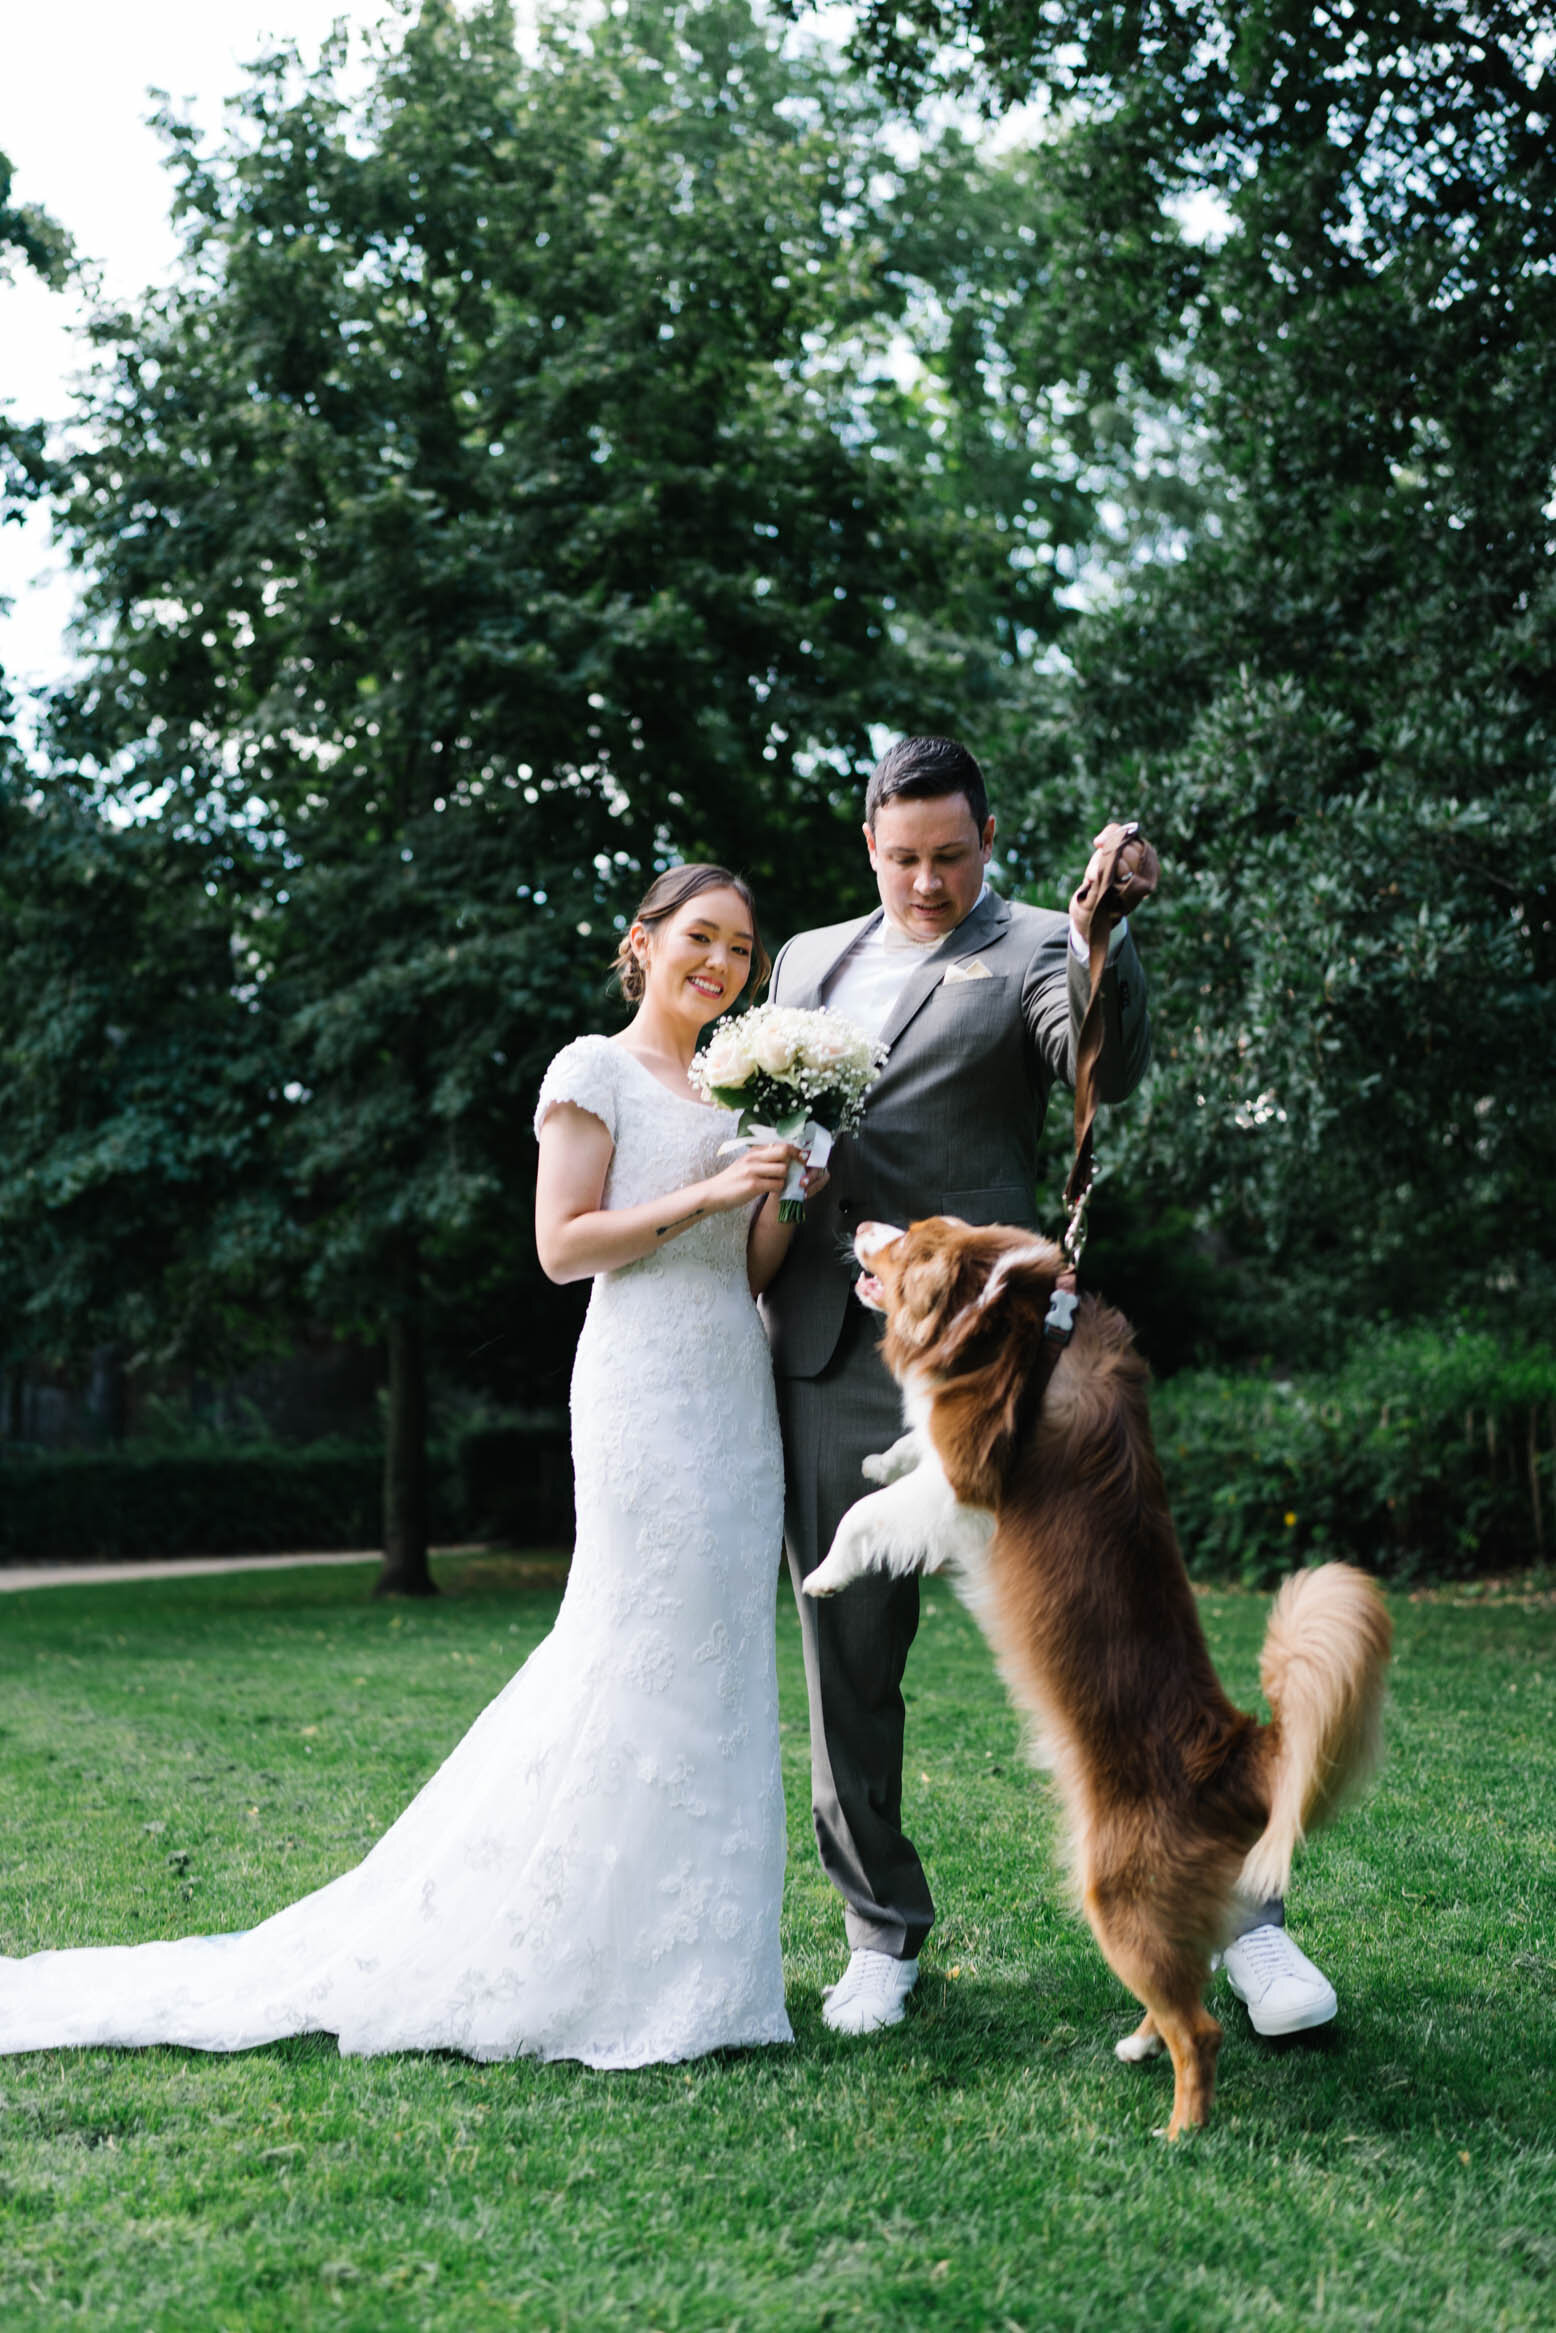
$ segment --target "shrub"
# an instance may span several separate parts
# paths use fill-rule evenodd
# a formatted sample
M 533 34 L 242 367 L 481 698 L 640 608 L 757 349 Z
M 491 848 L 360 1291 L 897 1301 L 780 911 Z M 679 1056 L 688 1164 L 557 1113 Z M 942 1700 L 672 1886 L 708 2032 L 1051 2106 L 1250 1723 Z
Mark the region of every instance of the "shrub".
M 373 1548 L 381 1541 L 381 1449 L 338 1440 L 303 1446 L 222 1443 L 207 1438 L 178 1450 L 129 1443 L 105 1450 L 25 1451 L 0 1454 L 0 1561 Z M 520 1546 L 567 1547 L 572 1533 L 572 1483 L 565 1420 L 544 1416 L 477 1428 L 430 1453 L 432 1526 L 435 1538 L 495 1537 Z
M 323 1443 L 299 1448 L 258 1445 L 173 1452 L 126 1445 L 104 1450 L 27 1453 L 0 1461 L 0 1559 L 92 1557 L 131 1558 L 150 1555 L 371 1547 L 380 1535 L 382 1456 L 370 1447 Z
M 1378 1332 L 1359 1342 L 1333 1375 L 1281 1381 L 1208 1372 L 1182 1373 L 1157 1390 L 1153 1403 L 1156 1439 L 1185 1556 L 1195 1573 L 1265 1585 L 1296 1562 L 1340 1555 L 1394 1579 L 1460 1577 L 1544 1562 L 1556 1495 L 1556 1353 L 1542 1346 L 1507 1350 L 1485 1333 L 1421 1328 Z
M 549 1413 L 470 1428 L 460 1438 L 457 1456 L 457 1494 L 464 1528 L 472 1537 L 497 1539 L 515 1547 L 571 1547 L 574 1521 L 573 1480 L 566 1418 Z

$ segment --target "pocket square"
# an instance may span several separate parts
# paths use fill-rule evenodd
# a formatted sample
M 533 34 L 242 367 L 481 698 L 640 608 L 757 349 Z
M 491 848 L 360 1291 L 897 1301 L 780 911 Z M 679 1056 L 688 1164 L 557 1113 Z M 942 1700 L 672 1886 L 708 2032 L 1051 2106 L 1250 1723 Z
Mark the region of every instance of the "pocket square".
M 945 982 L 987 979 L 992 977 L 987 966 L 978 958 L 954 961 L 950 964 L 944 976 Z

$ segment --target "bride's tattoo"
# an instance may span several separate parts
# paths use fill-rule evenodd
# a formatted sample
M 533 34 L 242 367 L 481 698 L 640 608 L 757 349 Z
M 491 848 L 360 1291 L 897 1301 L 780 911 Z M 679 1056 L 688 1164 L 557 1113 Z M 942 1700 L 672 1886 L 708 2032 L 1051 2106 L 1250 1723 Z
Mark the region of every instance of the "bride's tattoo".
M 663 1238 L 697 1220 L 707 1211 L 703 1207 L 698 1207 L 670 1223 L 657 1227 L 655 1236 Z

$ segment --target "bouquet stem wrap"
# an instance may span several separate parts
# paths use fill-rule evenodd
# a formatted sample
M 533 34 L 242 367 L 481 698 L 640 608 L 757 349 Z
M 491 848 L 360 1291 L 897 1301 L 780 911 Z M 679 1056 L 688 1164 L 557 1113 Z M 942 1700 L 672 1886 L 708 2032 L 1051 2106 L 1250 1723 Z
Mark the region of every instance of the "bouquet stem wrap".
M 833 1146 L 833 1135 L 826 1127 L 807 1117 L 803 1109 L 783 1115 L 773 1126 L 758 1123 L 750 1110 L 741 1110 L 738 1138 L 721 1146 L 720 1155 L 747 1147 L 755 1142 L 788 1141 L 800 1148 L 804 1156 L 789 1165 L 779 1203 L 779 1221 L 787 1223 L 803 1220 L 806 1211 L 803 1190 L 804 1175 L 808 1167 L 825 1167 Z
M 806 1168 L 826 1165 L 835 1137 L 861 1123 L 867 1093 L 885 1060 L 885 1050 L 847 1019 L 825 1008 L 804 1010 L 768 1004 L 723 1025 L 692 1066 L 691 1078 L 708 1099 L 738 1114 L 738 1135 L 725 1149 L 741 1148 L 758 1141 L 787 1141 L 804 1154 L 791 1163 L 780 1198 L 779 1220 L 792 1224 L 804 1216 L 803 1178 Z

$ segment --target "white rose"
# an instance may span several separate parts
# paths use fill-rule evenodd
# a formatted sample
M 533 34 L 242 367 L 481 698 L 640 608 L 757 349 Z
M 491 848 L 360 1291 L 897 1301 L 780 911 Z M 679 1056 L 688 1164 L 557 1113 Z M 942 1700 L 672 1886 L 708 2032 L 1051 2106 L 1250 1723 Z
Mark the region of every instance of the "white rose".
M 853 1059 L 855 1050 L 845 1029 L 821 1026 L 810 1036 L 805 1048 L 807 1059 L 819 1068 L 833 1068 L 845 1065 Z
M 732 1028 L 718 1033 L 709 1044 L 706 1055 L 706 1076 L 711 1086 L 734 1089 L 748 1082 L 753 1073 L 753 1063 L 739 1033 Z
M 768 1024 L 752 1032 L 751 1048 L 756 1066 L 768 1074 L 782 1076 L 791 1068 L 794 1059 L 795 1042 L 793 1033 L 779 1026 Z

